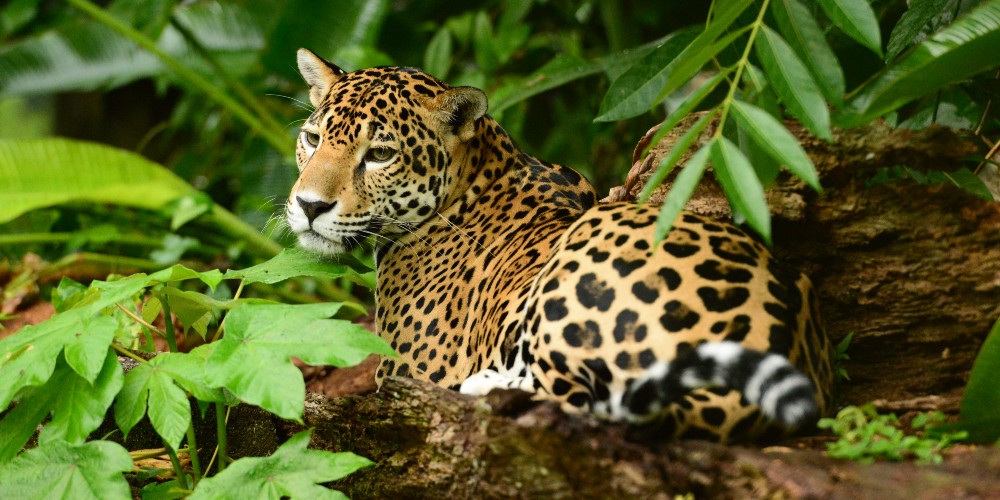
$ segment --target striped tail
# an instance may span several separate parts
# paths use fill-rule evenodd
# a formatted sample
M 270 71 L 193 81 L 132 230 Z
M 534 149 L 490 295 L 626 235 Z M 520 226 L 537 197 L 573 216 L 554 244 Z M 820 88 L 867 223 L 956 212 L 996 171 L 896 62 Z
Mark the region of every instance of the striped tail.
M 619 409 L 626 420 L 641 421 L 653 416 L 661 409 L 677 401 L 692 390 L 712 387 L 734 389 L 740 392 L 745 403 L 757 405 L 768 419 L 791 431 L 814 424 L 820 414 L 815 399 L 816 389 L 814 383 L 783 356 L 751 350 L 731 341 L 702 343 L 695 348 L 680 354 L 672 362 L 659 362 L 649 367 L 644 375 L 636 379 L 623 394 Z

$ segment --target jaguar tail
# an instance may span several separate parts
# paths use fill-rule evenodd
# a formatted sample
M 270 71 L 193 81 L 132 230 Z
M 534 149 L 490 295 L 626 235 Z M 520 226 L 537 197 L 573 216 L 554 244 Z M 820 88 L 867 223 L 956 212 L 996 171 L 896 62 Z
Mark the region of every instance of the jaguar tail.
M 782 355 L 752 350 L 730 341 L 704 343 L 677 356 L 672 362 L 659 362 L 649 367 L 644 375 L 633 382 L 622 396 L 620 408 L 627 412 L 627 416 L 637 420 L 654 414 L 661 408 L 679 399 L 688 392 L 697 389 L 715 387 L 739 390 L 745 402 L 757 405 L 768 419 L 791 431 L 814 424 L 819 416 L 819 409 L 815 400 L 816 390 L 814 383 Z

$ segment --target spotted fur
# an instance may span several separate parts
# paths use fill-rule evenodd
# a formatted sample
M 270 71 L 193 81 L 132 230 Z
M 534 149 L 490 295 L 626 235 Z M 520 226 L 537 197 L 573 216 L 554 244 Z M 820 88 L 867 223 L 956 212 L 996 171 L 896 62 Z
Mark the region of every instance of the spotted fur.
M 297 153 L 300 174 L 287 204 L 287 220 L 303 246 L 329 255 L 346 251 L 370 237 L 377 246 L 377 330 L 400 355 L 382 360 L 376 377 L 410 376 L 477 395 L 498 387 L 517 387 L 558 402 L 569 411 L 590 411 L 608 418 L 640 423 L 654 422 L 671 435 L 726 440 L 751 438 L 769 430 L 795 430 L 811 424 L 828 407 L 832 380 L 830 344 L 823 333 L 809 279 L 777 262 L 765 247 L 737 227 L 689 213 L 681 214 L 667 238 L 655 249 L 652 242 L 657 210 L 626 203 L 597 204 L 594 188 L 574 170 L 528 156 L 486 112 L 486 96 L 476 88 L 450 86 L 414 68 L 382 67 L 347 73 L 303 48 L 297 58 L 316 110 L 301 129 Z

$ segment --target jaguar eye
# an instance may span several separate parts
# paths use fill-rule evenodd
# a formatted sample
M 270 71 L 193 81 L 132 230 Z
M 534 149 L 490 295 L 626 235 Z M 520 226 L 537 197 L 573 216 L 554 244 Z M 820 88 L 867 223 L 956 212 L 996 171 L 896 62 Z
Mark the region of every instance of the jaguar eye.
M 388 161 L 394 157 L 396 153 L 394 149 L 387 147 L 372 147 L 365 153 L 365 160 L 369 162 L 379 162 L 379 163 Z
M 309 146 L 313 147 L 317 147 L 320 141 L 320 134 L 312 132 L 304 131 L 304 135 L 305 141 Z

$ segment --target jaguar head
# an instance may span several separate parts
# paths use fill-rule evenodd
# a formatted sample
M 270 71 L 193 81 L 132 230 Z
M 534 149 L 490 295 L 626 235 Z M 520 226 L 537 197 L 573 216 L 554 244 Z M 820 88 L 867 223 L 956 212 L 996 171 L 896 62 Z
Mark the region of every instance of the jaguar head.
M 309 98 L 315 110 L 302 126 L 298 137 L 296 154 L 299 176 L 291 191 L 286 207 L 287 222 L 303 247 L 326 254 L 343 253 L 369 237 L 374 237 L 376 244 L 409 231 L 431 218 L 456 199 L 467 182 L 479 122 L 485 118 L 488 100 L 481 90 L 470 87 L 452 87 L 417 69 L 402 67 L 378 67 L 348 73 L 306 49 L 299 49 L 297 58 L 300 73 L 309 86 Z

